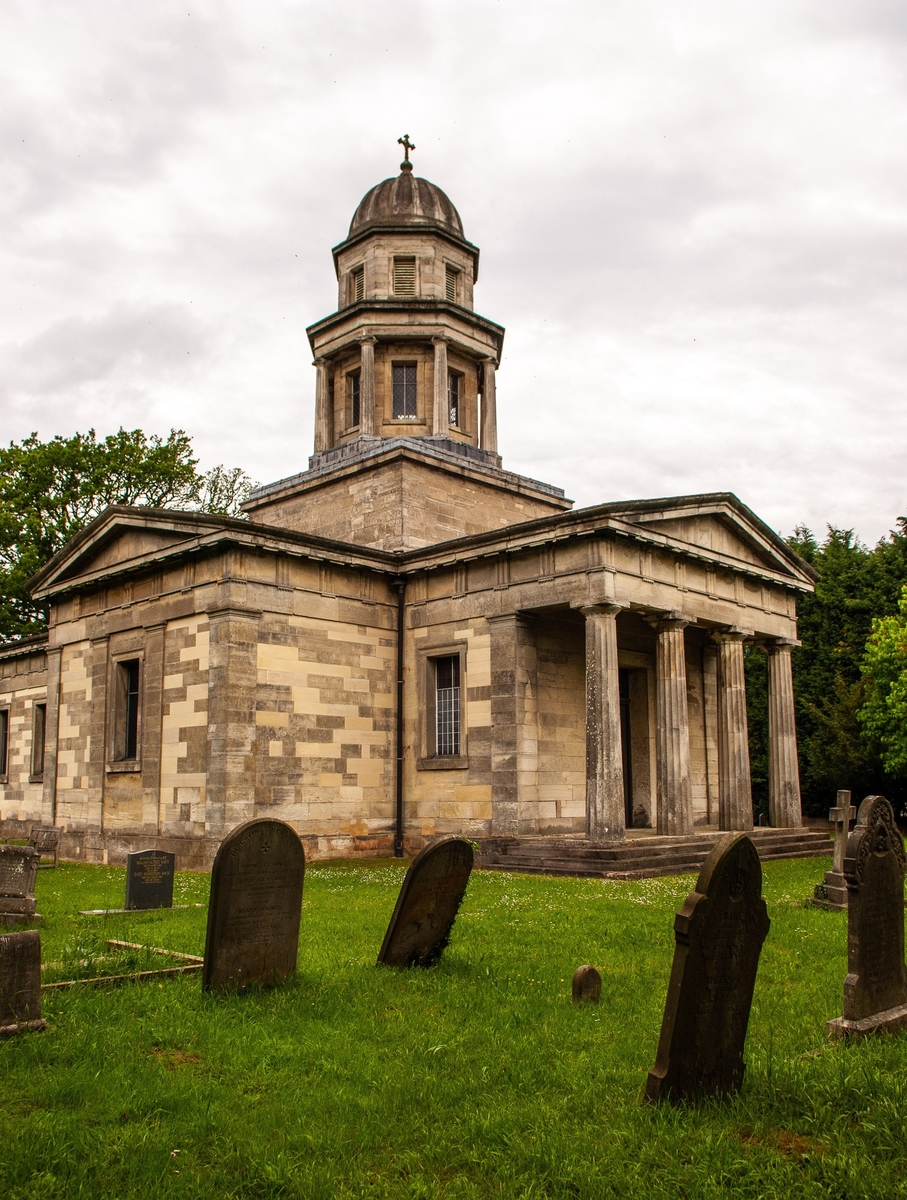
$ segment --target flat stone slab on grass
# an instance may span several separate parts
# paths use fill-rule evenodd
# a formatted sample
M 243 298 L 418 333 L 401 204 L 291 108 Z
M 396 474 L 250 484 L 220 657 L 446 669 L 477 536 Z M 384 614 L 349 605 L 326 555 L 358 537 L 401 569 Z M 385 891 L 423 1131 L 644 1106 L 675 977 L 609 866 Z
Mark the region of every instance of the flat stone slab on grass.
M 436 964 L 447 945 L 456 915 L 466 891 L 473 864 L 473 849 L 471 843 L 462 838 L 449 838 L 424 848 L 410 866 L 402 885 L 377 961 L 381 965 L 427 967 Z
M 744 1074 L 743 1053 L 760 952 L 770 924 L 761 890 L 761 864 L 754 842 L 744 834 L 729 833 L 711 851 L 698 878 L 695 891 L 689 894 L 675 920 L 675 950 L 655 1065 L 648 1077 L 645 1092 L 648 1100 L 680 1102 L 715 1094 L 728 1094 L 739 1090 Z
M 228 834 L 218 849 L 212 869 L 202 988 L 207 991 L 235 989 L 253 983 L 270 987 L 286 980 L 296 969 L 305 865 L 304 848 L 293 827 L 281 821 L 265 819 L 246 822 Z
M 857 1038 L 877 1033 L 898 1031 L 907 1027 L 907 969 L 905 965 L 904 906 L 905 851 L 892 806 L 883 796 L 867 796 L 860 806 L 857 824 L 847 841 L 843 870 L 848 889 L 848 973 L 844 985 L 843 1016 L 827 1023 L 828 1036 Z
M 40 935 L 36 929 L 0 935 L 0 1037 L 31 1030 L 46 1028 L 46 1023 L 41 1017 L 41 948 Z

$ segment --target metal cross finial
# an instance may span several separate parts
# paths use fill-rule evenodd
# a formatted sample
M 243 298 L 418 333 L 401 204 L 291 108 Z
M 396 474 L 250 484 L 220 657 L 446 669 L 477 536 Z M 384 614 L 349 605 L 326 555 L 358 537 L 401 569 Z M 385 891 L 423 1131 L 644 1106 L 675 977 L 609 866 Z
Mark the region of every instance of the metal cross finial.
M 411 143 L 409 137 L 408 132 L 401 137 L 397 139 L 399 144 L 403 146 L 405 155 L 404 162 L 409 164 L 409 152 L 416 148 L 415 144 Z

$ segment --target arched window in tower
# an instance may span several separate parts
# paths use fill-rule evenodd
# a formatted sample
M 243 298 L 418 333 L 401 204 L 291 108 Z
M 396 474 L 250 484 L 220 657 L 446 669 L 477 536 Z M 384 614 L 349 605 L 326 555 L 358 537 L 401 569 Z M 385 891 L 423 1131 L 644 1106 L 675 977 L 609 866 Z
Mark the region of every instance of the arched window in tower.
M 393 261 L 393 288 L 395 296 L 414 296 L 416 292 L 416 262 L 414 256 L 396 256 Z
M 392 368 L 392 395 L 393 419 L 414 419 L 418 416 L 417 405 L 417 366 L 414 362 L 403 364 L 394 364 Z
M 346 375 L 349 422 L 350 428 L 359 426 L 361 418 L 361 371 L 357 369 Z

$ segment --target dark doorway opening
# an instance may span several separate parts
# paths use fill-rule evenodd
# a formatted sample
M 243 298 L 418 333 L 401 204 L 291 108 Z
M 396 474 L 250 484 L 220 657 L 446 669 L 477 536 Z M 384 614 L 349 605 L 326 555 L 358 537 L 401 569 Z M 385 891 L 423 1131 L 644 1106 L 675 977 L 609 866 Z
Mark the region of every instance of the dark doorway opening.
M 633 828 L 633 798 L 631 748 L 630 704 L 630 669 L 618 669 L 620 712 L 620 729 L 625 821 L 627 828 Z

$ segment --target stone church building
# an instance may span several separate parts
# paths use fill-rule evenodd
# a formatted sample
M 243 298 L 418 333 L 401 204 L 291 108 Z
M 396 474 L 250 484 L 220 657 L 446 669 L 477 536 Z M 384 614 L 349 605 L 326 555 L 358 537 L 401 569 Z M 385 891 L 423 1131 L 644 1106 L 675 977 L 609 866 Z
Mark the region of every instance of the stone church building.
M 144 508 L 111 507 L 59 552 L 32 582 L 34 595 L 50 604 L 48 635 L 0 647 L 0 836 L 22 836 L 34 822 L 62 826 L 64 856 L 91 862 L 122 861 L 127 850 L 155 847 L 176 851 L 179 867 L 206 865 L 227 830 L 254 816 L 276 817 L 293 824 L 313 856 L 408 854 L 438 835 L 563 837 L 620 843 L 629 829 L 684 836 L 699 828 L 748 830 L 752 817 L 743 647 L 755 643 L 769 655 L 770 824 L 788 828 L 801 824 L 791 668 L 798 593 L 812 589 L 815 573 L 734 495 L 723 493 L 601 504 L 577 510 L 561 489 L 505 470 L 499 455 L 495 395 L 505 329 L 473 309 L 479 257 L 448 197 L 404 162 L 400 174 L 366 193 L 333 257 L 338 283 L 338 309 L 307 329 L 316 367 L 315 450 L 304 472 L 257 489 L 245 506 L 248 520 Z

